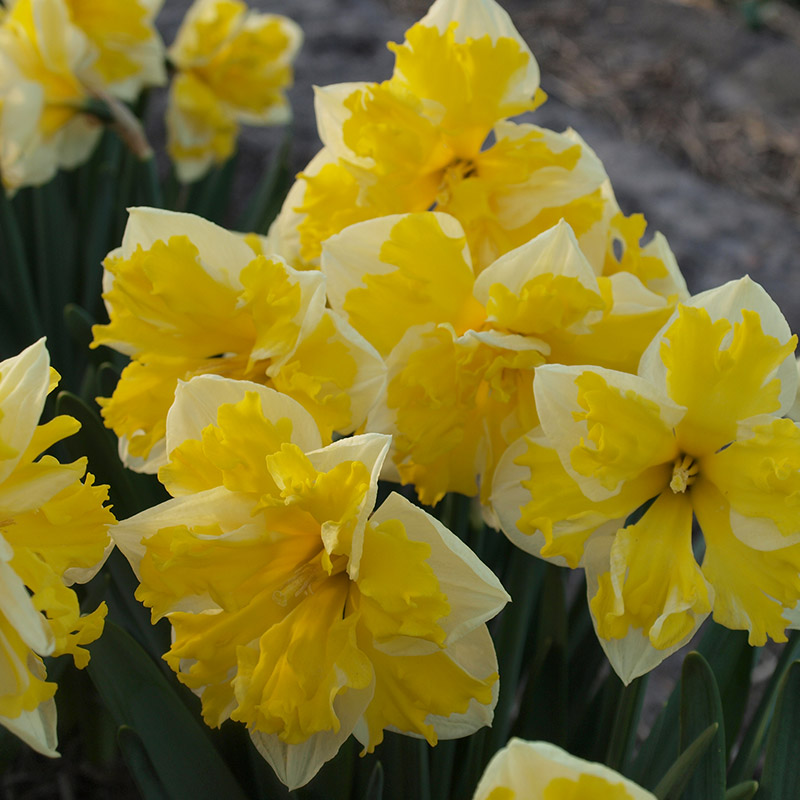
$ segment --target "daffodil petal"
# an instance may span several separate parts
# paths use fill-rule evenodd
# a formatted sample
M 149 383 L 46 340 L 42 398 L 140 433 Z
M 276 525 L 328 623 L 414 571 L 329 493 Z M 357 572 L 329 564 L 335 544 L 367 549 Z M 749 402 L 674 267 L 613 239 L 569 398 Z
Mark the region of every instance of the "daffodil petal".
M 548 364 L 538 367 L 534 384 L 534 392 L 543 430 L 558 453 L 565 470 L 576 480 L 585 496 L 596 501 L 604 500 L 619 492 L 623 483 L 641 474 L 644 470 L 673 460 L 678 453 L 672 429 L 682 418 L 684 410 L 642 378 L 598 367 L 574 367 Z

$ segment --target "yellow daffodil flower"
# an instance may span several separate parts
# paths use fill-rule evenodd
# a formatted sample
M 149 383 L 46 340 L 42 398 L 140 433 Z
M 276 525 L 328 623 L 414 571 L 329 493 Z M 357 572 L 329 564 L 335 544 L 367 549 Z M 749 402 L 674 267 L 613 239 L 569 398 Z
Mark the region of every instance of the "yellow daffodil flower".
M 62 0 L 18 0 L 6 15 L 0 27 L 0 171 L 6 191 L 12 192 L 21 186 L 42 184 L 52 178 L 58 168 L 71 168 L 86 160 L 97 142 L 102 129 L 96 120 L 81 113 L 81 107 L 91 94 L 79 77 L 92 61 L 93 52 L 87 37 L 70 21 L 68 9 Z
M 385 367 L 378 353 L 342 319 L 325 308 L 325 278 L 321 273 L 297 272 L 276 257 L 258 256 L 242 237 L 192 215 L 143 208 L 131 210 L 121 246 L 105 259 L 104 295 L 110 323 L 94 327 L 94 347 L 107 344 L 132 357 L 112 397 L 100 399 L 105 422 L 120 437 L 120 454 L 126 464 L 137 471 L 155 472 L 166 456 L 164 435 L 167 415 L 178 380 L 205 373 L 244 378 L 268 385 L 295 398 L 314 416 L 327 443 L 334 432 L 351 433 L 363 423 L 384 379 Z
M 69 11 L 71 22 L 85 34 L 96 51 L 96 56 L 88 68 L 85 79 L 89 85 L 102 87 L 107 93 L 126 101 L 134 101 L 144 87 L 163 86 L 166 78 L 164 45 L 153 23 L 165 0 L 126 0 L 122 4 L 116 0 L 64 0 Z M 15 0 L 19 3 L 28 0 Z
M 598 158 L 572 130 L 559 134 L 531 124 L 515 124 L 507 118 L 535 109 L 543 100 L 537 63 L 506 12 L 492 0 L 437 0 L 425 17 L 407 31 L 404 43 L 388 45 L 396 57 L 393 77 L 382 83 L 347 83 L 316 90 L 317 125 L 324 148 L 305 169 L 290 192 L 270 233 L 273 248 L 297 266 L 317 266 L 322 241 L 351 224 L 387 214 L 436 210 L 454 215 L 465 229 L 476 271 L 565 218 L 579 237 L 593 236 L 607 216 L 602 187 L 607 177 Z M 600 251 L 605 252 L 605 238 L 601 232 Z
M 533 389 L 542 426 L 509 447 L 496 473 L 492 505 L 508 537 L 521 548 L 564 565 L 585 567 L 591 612 L 599 639 L 617 673 L 626 682 L 648 671 L 688 641 L 710 611 L 719 624 L 748 631 L 751 645 L 786 640 L 785 628 L 800 624 L 797 608 L 800 597 L 800 426 L 783 416 L 795 401 L 798 377 L 793 353 L 796 341 L 775 304 L 758 285 L 747 278 L 701 294 L 681 306 L 644 353 L 636 376 L 594 367 L 546 365 L 537 371 Z M 692 539 L 693 516 L 702 530 L 702 544 Z
M 292 20 L 282 16 L 251 12 L 242 0 L 195 0 L 188 12 L 169 51 L 170 59 L 178 71 L 172 83 L 167 114 L 168 149 L 180 180 L 186 182 L 196 181 L 214 164 L 222 163 L 233 154 L 239 123 L 254 125 L 282 124 L 289 120 L 291 113 L 284 93 L 292 81 L 292 63 L 302 41 L 302 31 Z
M 38 185 L 49 181 L 59 168 L 70 169 L 84 162 L 94 149 L 102 129 L 99 121 L 85 111 L 87 102 L 97 95 L 132 100 L 144 86 L 164 83 L 163 46 L 151 22 L 162 0 L 130 0 L 124 4 L 103 0 L 14 0 L 0 23 L 0 172 L 5 189 L 11 193 L 23 185 Z
M 491 571 L 439 522 L 395 493 L 373 513 L 378 475 L 390 441 L 384 435 L 364 433 L 323 447 L 314 419 L 289 397 L 257 384 L 204 375 L 179 385 L 167 422 L 168 463 L 158 473 L 173 499 L 120 523 L 112 534 L 141 581 L 136 596 L 151 609 L 154 621 L 166 615 L 173 627 L 173 643 L 165 658 L 181 680 L 201 697 L 206 724 L 216 727 L 228 718 L 246 723 L 255 744 L 283 782 L 293 788 L 305 784 L 353 732 L 368 752 L 381 742 L 385 727 L 429 740 L 465 736 L 491 721 L 497 690 L 496 658 L 485 624 L 509 599 Z
M 102 505 L 107 498 L 107 487 L 94 485 L 86 470 L 86 458 L 65 465 L 42 453 L 55 443 L 79 430 L 80 424 L 69 416 L 60 416 L 43 425 L 37 425 L 47 396 L 59 380 L 51 368 L 43 339 L 16 356 L 0 363 L 0 723 L 38 752 L 57 757 L 55 683 L 47 682 L 43 657 L 70 654 L 79 668 L 86 666 L 90 653 L 83 647 L 100 637 L 107 607 L 103 604 L 90 614 L 81 616 L 77 595 L 68 585 L 89 580 L 101 566 L 111 546 L 107 528 L 115 522 L 109 510 Z
M 628 272 L 597 278 L 567 223 L 563 222 L 495 261 L 475 277 L 466 233 L 455 218 L 434 211 L 375 219 L 352 225 L 323 244 L 322 269 L 328 279 L 328 302 L 387 359 L 388 381 L 368 419 L 367 429 L 394 435 L 386 477 L 415 485 L 422 501 L 434 505 L 448 490 L 475 496 L 480 485 L 482 500 L 488 501 L 493 470 L 505 447 L 538 423 L 531 386 L 535 369 L 544 362 L 591 363 L 634 371 L 645 348 L 673 309 L 663 296 L 647 290 L 635 275 Z M 672 296 L 683 296 L 686 290 L 676 268 L 672 271 Z
M 608 767 L 575 757 L 555 745 L 545 742 L 532 742 L 514 738 L 494 756 L 487 766 L 472 800 L 574 800 L 594 798 L 605 800 L 655 800 L 655 796 Z

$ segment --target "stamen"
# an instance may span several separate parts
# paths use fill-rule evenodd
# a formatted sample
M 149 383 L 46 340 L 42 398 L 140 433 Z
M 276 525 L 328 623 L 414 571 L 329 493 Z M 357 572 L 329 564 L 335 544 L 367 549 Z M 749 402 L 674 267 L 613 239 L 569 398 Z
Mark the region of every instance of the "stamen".
M 332 560 L 330 573 L 323 564 L 324 550 L 304 564 L 297 567 L 281 588 L 274 591 L 272 595 L 273 602 L 282 607 L 286 607 L 291 600 L 300 596 L 313 594 L 316 588 L 323 583 L 325 579 L 339 574 L 345 570 L 347 562 L 347 558 L 343 556 L 336 557 Z
M 441 182 L 438 188 L 436 200 L 438 205 L 446 205 L 452 200 L 452 192 L 455 186 L 463 180 L 469 177 L 475 173 L 475 166 L 472 161 L 459 159 L 456 159 L 445 168 Z
M 675 460 L 673 467 L 673 474 L 670 483 L 670 487 L 674 493 L 684 493 L 689 486 L 693 483 L 699 471 L 699 466 L 692 456 L 688 455 L 682 457 Z

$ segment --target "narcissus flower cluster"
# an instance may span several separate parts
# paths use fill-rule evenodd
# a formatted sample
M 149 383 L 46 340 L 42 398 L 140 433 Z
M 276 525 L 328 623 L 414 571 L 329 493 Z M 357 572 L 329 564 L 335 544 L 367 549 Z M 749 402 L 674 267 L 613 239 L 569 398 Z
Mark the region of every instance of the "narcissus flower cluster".
M 37 751 L 47 756 L 57 756 L 55 684 L 48 682 L 43 657 L 70 654 L 78 668 L 86 666 L 90 654 L 85 647 L 102 633 L 106 608 L 104 603 L 88 614 L 81 614 L 77 597 L 70 584 L 87 582 L 101 566 L 110 548 L 109 527 L 115 521 L 105 504 L 108 487 L 94 485 L 92 476 L 86 473 L 86 458 L 65 465 L 43 452 L 60 440 L 75 433 L 81 425 L 69 416 L 59 416 L 42 425 L 37 425 L 47 396 L 58 382 L 58 375 L 49 366 L 49 356 L 42 340 L 14 357 L 0 362 L 0 723 Z
M 187 182 L 198 180 L 212 165 L 226 161 L 234 152 L 239 123 L 266 125 L 286 123 L 290 118 L 290 109 L 284 92 L 292 83 L 292 64 L 302 41 L 302 30 L 291 20 L 282 16 L 250 11 L 242 0 L 196 0 L 187 13 L 168 54 L 177 71 L 171 85 L 167 115 L 168 150 L 180 181 Z
M 87 3 L 80 0 L 13 0 L 0 22 L 0 176 L 7 191 L 12 192 L 21 186 L 42 184 L 51 179 L 59 168 L 72 168 L 86 161 L 94 148 L 103 129 L 88 107 L 91 99 L 109 97 L 132 101 L 144 87 L 160 85 L 165 81 L 163 45 L 152 23 L 163 0 L 130 0 L 122 4 L 111 0 Z
M 493 262 L 476 277 L 465 232 L 456 218 L 431 212 L 379 218 L 351 226 L 323 244 L 322 269 L 328 279 L 329 303 L 380 351 L 387 363 L 388 380 L 367 422 L 367 428 L 394 435 L 389 478 L 414 484 L 423 503 L 435 504 L 450 490 L 474 496 L 480 484 L 483 501 L 488 501 L 495 464 L 510 443 L 538 423 L 532 388 L 534 370 L 545 362 L 604 364 L 634 371 L 645 346 L 670 315 L 674 301 L 687 293 L 664 242 L 660 263 L 664 266 L 666 297 L 646 288 L 637 276 L 624 272 L 599 277 L 583 254 L 571 227 L 564 221 Z
M 167 615 L 175 635 L 166 659 L 184 683 L 201 696 L 205 721 L 215 727 L 230 718 L 246 724 L 257 747 L 289 787 L 305 784 L 353 732 L 369 752 L 381 742 L 385 727 L 424 737 L 430 742 L 467 734 L 490 721 L 497 694 L 497 666 L 486 623 L 509 599 L 493 574 L 449 531 L 423 511 L 395 493 L 373 512 L 378 475 L 389 445 L 388 437 L 373 433 L 356 436 L 323 447 L 314 419 L 289 397 L 253 383 L 203 375 L 180 385 L 166 425 L 169 460 L 158 475 L 174 498 L 117 525 L 112 535 L 142 581 L 136 596 L 152 609 L 154 620 Z

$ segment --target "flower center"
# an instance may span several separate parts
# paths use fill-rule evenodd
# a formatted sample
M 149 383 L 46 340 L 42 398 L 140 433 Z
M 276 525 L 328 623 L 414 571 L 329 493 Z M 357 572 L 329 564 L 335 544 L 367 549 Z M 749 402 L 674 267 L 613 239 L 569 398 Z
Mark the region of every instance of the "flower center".
M 305 595 L 310 595 L 328 578 L 341 573 L 345 570 L 348 559 L 344 556 L 337 556 L 333 558 L 331 572 L 327 571 L 322 562 L 323 552 L 321 552 L 305 563 L 297 567 L 280 589 L 275 590 L 272 595 L 273 602 L 282 607 L 286 607 L 292 599 Z
M 471 160 L 461 159 L 455 159 L 445 168 L 437 191 L 436 200 L 437 205 L 444 206 L 448 205 L 452 199 L 452 193 L 456 186 L 463 180 L 471 176 L 475 173 L 475 165 Z
M 684 493 L 689 486 L 693 483 L 699 471 L 699 465 L 691 455 L 685 455 L 676 459 L 673 465 L 673 472 L 670 487 L 674 493 Z

